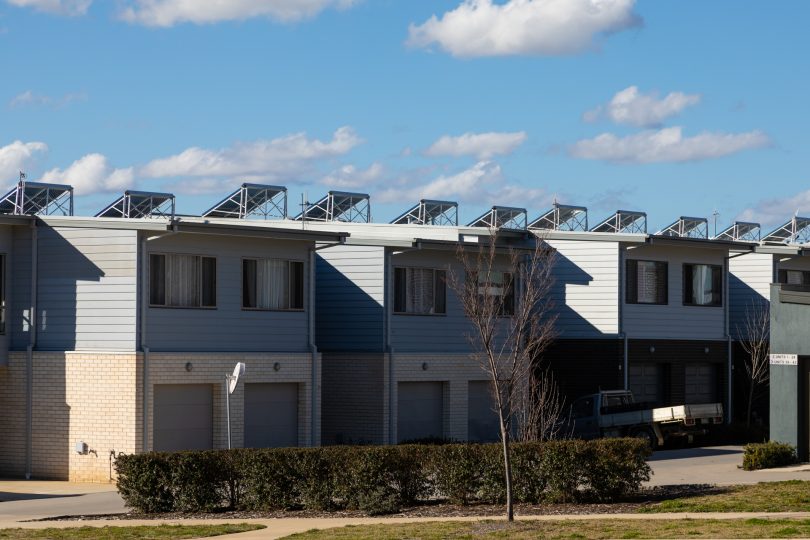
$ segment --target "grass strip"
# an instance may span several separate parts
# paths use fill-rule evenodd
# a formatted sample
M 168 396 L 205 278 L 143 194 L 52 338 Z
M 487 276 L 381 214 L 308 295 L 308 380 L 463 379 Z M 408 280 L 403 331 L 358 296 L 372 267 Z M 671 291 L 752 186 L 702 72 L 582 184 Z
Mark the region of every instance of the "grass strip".
M 265 528 L 265 525 L 242 523 L 216 525 L 169 525 L 147 526 L 113 526 L 95 527 L 87 526 L 71 528 L 24 529 L 20 528 L 6 529 L 0 529 L 0 539 L 19 540 L 94 540 L 98 539 L 127 540 L 173 540 L 209 537 L 251 531 Z
M 723 493 L 701 496 L 687 497 L 672 499 L 640 508 L 640 513 L 689 512 L 793 512 L 810 511 L 810 482 L 806 481 L 793 480 L 778 482 L 765 482 L 757 484 L 736 486 Z

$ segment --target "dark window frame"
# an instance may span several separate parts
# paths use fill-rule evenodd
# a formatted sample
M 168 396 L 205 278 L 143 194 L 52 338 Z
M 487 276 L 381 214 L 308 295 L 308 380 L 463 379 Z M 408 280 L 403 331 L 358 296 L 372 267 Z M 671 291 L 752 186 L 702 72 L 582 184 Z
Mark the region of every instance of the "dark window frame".
M 490 274 L 503 274 L 503 287 L 508 290 L 504 294 L 498 296 L 503 300 L 499 303 L 497 316 L 500 318 L 509 318 L 514 317 L 516 309 L 516 279 L 512 271 L 491 270 Z M 475 280 L 476 288 L 480 288 L 482 285 L 489 286 L 493 284 L 483 283 L 479 280 L 480 272 L 471 272 L 467 279 Z
M 0 335 L 6 335 L 6 323 L 7 301 L 7 289 L 6 285 L 7 273 L 7 253 L 0 253 Z
M 806 286 L 810 286 L 810 271 L 806 270 L 792 269 L 788 268 L 786 269 L 778 269 L 777 276 L 777 283 L 784 284 L 788 284 L 787 275 L 788 272 L 797 272 L 801 273 L 802 277 L 802 284 L 792 284 L 795 285 Z
M 447 276 L 448 270 L 444 268 L 430 267 L 411 265 L 394 266 L 393 272 L 392 287 L 393 291 L 392 298 L 392 314 L 397 315 L 412 316 L 447 317 Z M 433 272 L 433 281 L 434 285 L 433 294 L 433 313 L 413 312 L 405 311 L 402 304 L 408 305 L 406 296 L 401 299 L 401 295 L 407 295 L 407 291 L 400 291 L 398 279 L 407 269 L 412 269 L 427 270 Z M 436 294 L 440 289 L 442 294 Z
M 640 305 L 664 306 L 669 304 L 669 263 L 666 261 L 642 259 L 627 259 L 625 266 L 625 304 Z M 656 297 L 659 299 L 654 302 L 647 302 L 639 301 L 638 288 L 638 262 L 651 263 L 663 269 L 660 276 L 657 276 L 657 285 L 662 287 L 660 291 L 656 290 Z
M 218 265 L 218 258 L 214 256 L 191 253 L 163 252 L 150 252 L 148 256 L 148 283 L 149 307 L 163 309 L 187 309 L 214 310 L 218 309 L 217 301 L 218 293 L 217 271 Z M 175 305 L 167 304 L 169 279 L 166 256 L 189 256 L 197 258 L 198 274 L 198 293 L 199 305 Z M 212 289 L 213 301 L 205 304 L 206 290 L 204 283 L 204 275 L 206 271 L 204 260 L 213 261 L 213 284 Z M 162 257 L 163 289 L 162 295 L 156 295 L 154 279 L 155 257 Z M 154 300 L 162 296 L 163 303 L 158 303 Z
M 241 298 L 241 307 L 242 311 L 259 312 L 306 312 L 306 301 L 307 297 L 306 288 L 306 270 L 305 261 L 297 259 L 291 259 L 268 257 L 242 257 L 240 262 Z M 296 297 L 300 297 L 300 303 L 301 307 L 277 308 L 266 308 L 245 306 L 246 292 L 245 263 L 248 261 L 262 261 L 265 260 L 280 260 L 288 263 L 288 281 L 286 294 L 288 305 L 293 305 L 293 293 Z M 300 291 L 293 292 L 293 284 L 298 276 L 292 270 L 292 265 L 299 265 L 301 270 L 300 275 Z
M 724 298 L 725 274 L 723 265 L 696 262 L 694 263 L 683 263 L 682 268 L 682 305 L 686 307 L 713 308 L 718 308 L 723 307 Z M 689 278 L 693 276 L 692 268 L 696 266 L 706 266 L 712 268 L 712 302 L 708 304 L 700 304 L 690 301 L 692 290 Z

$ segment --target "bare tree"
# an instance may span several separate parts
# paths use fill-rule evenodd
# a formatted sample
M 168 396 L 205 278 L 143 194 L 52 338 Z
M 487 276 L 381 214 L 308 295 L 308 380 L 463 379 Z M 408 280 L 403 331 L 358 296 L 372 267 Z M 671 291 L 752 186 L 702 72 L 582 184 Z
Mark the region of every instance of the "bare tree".
M 740 338 L 740 342 L 747 355 L 743 358 L 749 387 L 746 420 L 746 426 L 750 428 L 753 403 L 756 390 L 759 386 L 766 384 L 769 378 L 770 313 L 768 304 L 764 302 L 757 302 L 751 301 L 745 312 L 745 317 L 741 327 L 737 327 Z
M 534 375 L 535 361 L 553 339 L 555 318 L 551 313 L 552 268 L 554 261 L 554 251 L 540 239 L 535 239 L 534 245 L 522 249 L 503 247 L 497 234 L 493 234 L 488 245 L 482 245 L 476 250 L 468 250 L 463 246 L 459 246 L 458 257 L 463 266 L 464 277 L 451 272 L 449 276 L 450 285 L 458 297 L 464 312 L 473 327 L 469 337 L 484 371 L 489 375 L 493 399 L 499 420 L 500 438 L 503 448 L 507 520 L 514 520 L 510 448 L 510 440 L 520 408 L 527 401 L 521 398 Z
M 565 412 L 565 400 L 561 393 L 550 369 L 547 366 L 544 370 L 534 369 L 533 376 L 526 379 L 518 390 L 516 411 L 514 416 L 517 423 L 517 439 L 524 442 L 535 441 L 545 441 L 564 437 L 570 434 L 566 431 Z

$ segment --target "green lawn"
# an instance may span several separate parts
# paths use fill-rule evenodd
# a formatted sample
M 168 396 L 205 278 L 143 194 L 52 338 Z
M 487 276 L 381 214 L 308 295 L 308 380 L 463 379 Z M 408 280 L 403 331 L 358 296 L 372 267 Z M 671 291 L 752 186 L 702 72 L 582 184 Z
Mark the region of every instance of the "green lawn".
M 0 539 L 25 540 L 94 540 L 98 539 L 127 540 L 169 540 L 208 537 L 256 530 L 265 528 L 264 526 L 244 523 L 218 525 L 196 525 L 192 526 L 178 525 L 138 526 L 119 526 L 64 528 L 30 529 L 0 529 Z
M 795 481 L 772 482 L 730 487 L 728 492 L 703 496 L 678 498 L 660 502 L 641 509 L 640 512 L 658 513 L 665 512 L 771 512 L 810 511 L 810 481 Z
M 521 521 L 510 524 L 503 521 L 455 522 L 437 522 L 385 525 L 353 526 L 307 532 L 286 537 L 291 540 L 325 540 L 329 539 L 374 540 L 438 540 L 446 538 L 463 539 L 577 539 L 582 540 L 616 538 L 620 539 L 689 538 L 810 538 L 810 520 L 763 520 L 759 519 L 739 520 L 584 520 L 559 521 Z

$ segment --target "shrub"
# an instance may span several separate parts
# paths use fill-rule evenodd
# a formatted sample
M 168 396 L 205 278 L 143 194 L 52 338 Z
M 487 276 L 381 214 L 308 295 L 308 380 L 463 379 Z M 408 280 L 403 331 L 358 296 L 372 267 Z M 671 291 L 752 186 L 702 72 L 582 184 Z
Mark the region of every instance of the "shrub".
M 186 512 L 211 511 L 226 507 L 253 510 L 297 509 L 302 508 L 315 510 L 358 509 L 372 515 L 398 512 L 401 507 L 436 497 L 449 499 L 452 503 L 467 504 L 472 502 L 501 503 L 505 497 L 502 446 L 497 444 L 459 444 L 267 449 L 246 449 L 168 453 L 148 453 L 118 457 L 116 464 L 119 491 L 127 505 L 135 510 L 148 513 L 178 511 Z M 641 482 L 649 478 L 650 470 L 645 460 L 650 450 L 639 439 L 611 439 L 592 441 L 565 440 L 542 443 L 512 443 L 511 448 L 513 492 L 515 502 L 571 501 L 583 498 L 610 501 L 626 496 L 639 488 Z
M 748 444 L 744 447 L 743 464 L 743 469 L 748 471 L 789 465 L 797 463 L 798 459 L 795 447 L 785 443 L 772 442 Z

